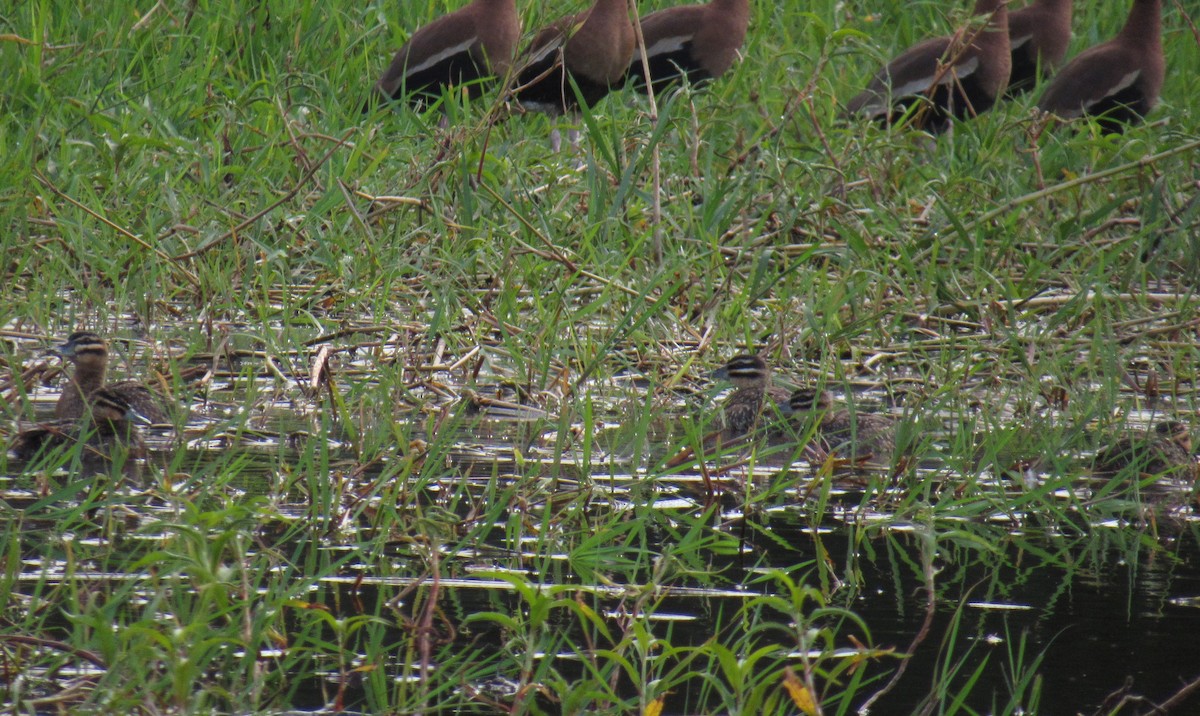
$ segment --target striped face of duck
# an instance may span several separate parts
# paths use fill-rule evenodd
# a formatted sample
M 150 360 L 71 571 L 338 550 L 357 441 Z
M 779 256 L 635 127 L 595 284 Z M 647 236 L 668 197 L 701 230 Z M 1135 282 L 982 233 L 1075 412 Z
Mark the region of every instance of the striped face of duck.
M 66 342 L 55 349 L 56 353 L 74 364 L 74 373 L 64 386 L 63 391 L 55 407 L 55 418 L 62 420 L 75 420 L 86 414 L 94 400 L 93 395 L 102 388 L 132 406 L 136 412 L 155 423 L 169 422 L 169 416 L 175 413 L 178 407 L 158 392 L 135 379 L 108 383 L 106 378 L 109 356 L 105 340 L 93 332 L 82 331 L 71 334 Z
M 712 373 L 712 379 L 730 381 L 736 388 L 743 389 L 765 388 L 771 378 L 771 371 L 765 360 L 756 355 L 748 354 L 741 354 L 733 358 L 723 366 Z
M 59 419 L 74 419 L 80 417 L 85 411 L 88 396 L 105 384 L 108 361 L 107 345 L 101 337 L 92 332 L 83 331 L 72 333 L 65 342 L 54 349 L 54 353 L 74 364 L 74 371 L 64 386 L 63 391 L 55 407 L 55 416 Z
M 711 374 L 712 379 L 729 381 L 736 388 L 724 401 L 722 408 L 726 437 L 740 436 L 756 429 L 764 418 L 769 420 L 778 412 L 786 412 L 787 390 L 772 384 L 772 371 L 763 357 L 751 354 L 740 354 Z
M 134 458 L 145 457 L 145 448 L 137 425 L 149 422 L 117 391 L 102 388 L 93 392 L 83 413 L 76 418 L 42 423 L 20 432 L 10 447 L 10 452 L 20 460 L 30 460 L 47 450 L 69 449 L 82 444 L 81 454 L 83 474 L 89 475 L 107 471 L 115 454 L 121 453 Z M 127 462 L 127 471 L 137 472 L 136 465 Z
M 57 354 L 73 363 L 78 367 L 82 366 L 90 370 L 100 369 L 102 379 L 103 372 L 107 365 L 108 355 L 106 342 L 97 334 L 85 331 L 79 331 L 71 334 L 65 343 L 58 346 L 55 350 Z
M 101 432 L 115 432 L 130 425 L 147 425 L 151 422 L 139 413 L 119 392 L 102 388 L 90 394 L 90 415 L 93 423 Z
M 789 415 L 804 415 L 816 412 L 823 412 L 829 410 L 832 405 L 832 398 L 828 392 L 814 389 L 804 388 L 793 391 L 787 403 Z

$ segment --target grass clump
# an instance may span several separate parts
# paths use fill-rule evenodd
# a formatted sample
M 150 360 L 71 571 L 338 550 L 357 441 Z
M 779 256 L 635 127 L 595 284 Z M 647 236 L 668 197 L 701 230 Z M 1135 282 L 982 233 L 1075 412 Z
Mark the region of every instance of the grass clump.
M 1120 136 L 1096 137 L 1087 126 L 1037 133 L 1032 97 L 1005 104 L 941 139 L 838 122 L 839 100 L 851 96 L 883 57 L 951 24 L 931 5 L 884 13 L 861 4 L 756 4 L 743 62 L 709 89 L 661 98 L 656 122 L 636 98 L 616 93 L 588 115 L 582 155 L 547 153 L 548 119 L 510 115 L 494 93 L 435 112 L 359 113 L 366 91 L 407 31 L 444 10 L 427 4 L 343 8 L 297 0 L 242 11 L 212 3 L 93 9 L 35 1 L 0 13 L 0 65 L 10 83 L 0 102 L 0 247 L 7 269 L 0 289 L 8 426 L 47 414 L 56 366 L 39 355 L 49 342 L 81 327 L 122 339 L 115 375 L 158 376 L 193 404 L 194 421 L 150 436 L 154 452 L 141 481 L 72 476 L 67 453 L 30 466 L 5 459 L 1 644 L 12 674 L 3 698 L 16 709 L 78 708 L 114 712 L 265 712 L 320 706 L 386 712 L 795 712 L 806 693 L 826 713 L 851 714 L 869 699 L 896 712 L 1087 711 L 1124 680 L 1127 658 L 1111 658 L 1086 690 L 1056 688 L 1047 664 L 1081 658 L 1046 623 L 1098 630 L 1064 595 L 1110 596 L 1125 623 L 1120 648 L 1143 655 L 1134 686 L 1162 699 L 1184 675 L 1136 637 L 1148 631 L 1135 599 L 1167 600 L 1196 547 L 1193 488 L 1089 475 L 1089 459 L 1105 441 L 1167 415 L 1196 416 L 1196 103 L 1185 72 L 1172 71 L 1149 123 Z M 763 352 L 788 382 L 823 385 L 899 418 L 913 461 L 897 474 L 846 475 L 773 465 L 765 453 L 727 470 L 659 468 L 711 421 L 714 392 L 700 377 L 745 348 Z M 1166 12 L 1168 66 L 1198 67 L 1200 50 L 1177 7 Z M 1126 8 L 1077 10 L 1076 45 L 1110 35 Z M 1041 611 L 1001 610 L 992 605 L 1047 604 Z

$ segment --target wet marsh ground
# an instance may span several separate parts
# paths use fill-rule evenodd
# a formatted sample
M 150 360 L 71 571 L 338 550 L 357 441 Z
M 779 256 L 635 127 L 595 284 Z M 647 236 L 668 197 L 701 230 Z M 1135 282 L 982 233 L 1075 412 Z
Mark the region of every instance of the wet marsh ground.
M 913 133 L 838 123 L 838 108 L 893 51 L 963 20 L 967 9 L 917 3 L 757 3 L 743 62 L 710 89 L 661 100 L 657 120 L 635 96 L 618 93 L 586 117 L 582 155 L 548 152 L 549 119 L 510 115 L 493 93 L 447 113 L 359 115 L 362 96 L 409 31 L 446 9 L 439 3 L 330 4 L 299 0 L 233 9 L 214 3 L 113 4 L 100 13 L 43 1 L 0 10 L 0 62 L 10 86 L 0 99 L 3 403 L 7 432 L 49 415 L 61 385 L 60 363 L 43 352 L 80 327 L 109 337 L 114 373 L 170 388 L 192 411 L 176 425 L 151 428 L 141 476 L 78 478 L 72 451 L 0 464 L 2 701 L 15 713 L 280 713 L 292 709 L 554 713 L 858 713 L 1005 714 L 1146 713 L 1200 675 L 1200 535 L 1195 488 L 1185 480 L 1093 475 L 1091 457 L 1119 436 L 1172 416 L 1197 428 L 1200 343 L 1200 99 L 1188 68 L 1200 67 L 1200 42 L 1181 6 L 1166 8 L 1168 79 L 1150 124 L 1118 137 L 1065 127 L 1039 132 L 1026 96 L 932 141 Z M 847 474 L 768 446 L 667 469 L 666 460 L 710 429 L 722 388 L 704 376 L 747 347 L 768 357 L 785 385 L 822 385 L 860 410 L 893 414 L 909 459 L 904 469 Z M 1126 7 L 1077 8 L 1072 54 L 1115 33 Z M 558 9 L 531 8 L 530 29 Z

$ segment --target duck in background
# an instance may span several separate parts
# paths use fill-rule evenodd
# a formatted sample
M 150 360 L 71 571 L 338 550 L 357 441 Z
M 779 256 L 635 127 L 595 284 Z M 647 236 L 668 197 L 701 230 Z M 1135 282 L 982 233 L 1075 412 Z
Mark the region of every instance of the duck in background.
M 656 96 L 682 80 L 694 85 L 720 77 L 733 65 L 744 42 L 749 22 L 749 0 L 712 0 L 706 4 L 671 7 L 648 14 L 640 19 L 642 33 L 652 85 Z M 634 88 L 646 94 L 647 88 L 641 53 L 635 51 L 628 70 Z
M 1123 436 L 1097 452 L 1093 465 L 1094 473 L 1101 476 L 1110 476 L 1128 469 L 1136 469 L 1138 474 L 1154 476 L 1168 474 L 1179 477 L 1188 482 L 1195 481 L 1200 471 L 1194 453 L 1190 426 L 1177 420 L 1168 420 L 1159 423 L 1146 432 Z
M 576 112 L 581 102 L 590 108 L 622 82 L 634 52 L 635 32 L 626 10 L 626 0 L 595 0 L 595 4 L 585 12 L 560 18 L 539 31 L 518 61 L 518 76 L 513 88 L 514 98 L 527 110 L 544 112 L 553 116 Z M 551 137 L 552 148 L 556 151 L 560 148 L 561 139 L 556 128 Z M 572 145 L 577 142 L 573 132 Z
M 895 422 L 888 416 L 860 412 L 852 413 L 845 408 L 835 407 L 830 392 L 803 387 L 793 392 L 788 399 L 788 412 L 797 432 L 801 434 L 814 421 L 812 446 L 818 449 L 818 454 L 831 455 L 848 460 L 854 465 L 891 466 L 895 452 L 896 440 Z
M 1114 39 L 1091 48 L 1078 55 L 1054 76 L 1038 102 L 1039 109 L 1067 121 L 1085 116 L 1095 117 L 1104 134 L 1122 133 L 1126 126 L 1141 122 L 1158 101 L 1165 74 L 1165 63 L 1161 34 L 1161 0 L 1135 0 L 1124 27 Z
M 936 134 L 943 133 L 951 127 L 951 119 L 971 118 L 989 110 L 1003 94 L 1008 84 L 1012 61 L 1009 42 L 1006 0 L 976 0 L 973 15 L 987 18 L 986 25 L 968 28 L 955 35 L 938 37 L 923 41 L 903 52 L 874 75 L 863 92 L 851 99 L 847 106 L 847 114 L 867 118 L 890 126 L 908 115 L 910 126 Z
M 364 109 L 369 111 L 382 102 L 407 97 L 413 105 L 418 106 L 438 100 L 447 86 L 463 86 L 472 98 L 481 95 L 484 79 L 507 76 L 511 66 L 521 29 L 514 0 L 475 0 L 465 7 L 441 17 L 417 30 L 395 55 L 388 68 L 374 86 Z
M 1042 80 L 1053 74 L 1065 58 L 1071 36 L 1072 0 L 1035 0 L 1019 10 L 1009 12 L 1009 38 L 1012 62 L 1007 94 L 1013 96 L 1026 92 Z

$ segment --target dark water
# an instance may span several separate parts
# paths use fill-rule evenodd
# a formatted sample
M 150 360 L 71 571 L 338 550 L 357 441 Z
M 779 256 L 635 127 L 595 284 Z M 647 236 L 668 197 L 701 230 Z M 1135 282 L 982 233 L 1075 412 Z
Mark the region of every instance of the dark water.
M 936 538 L 923 526 L 890 523 L 884 525 L 832 524 L 813 529 L 800 508 L 780 508 L 752 517 L 753 530 L 734 514 L 722 526 L 743 541 L 743 553 L 709 561 L 720 579 L 671 590 L 649 620 L 651 632 L 677 646 L 699 646 L 715 636 L 729 642 L 738 641 L 730 626 L 742 605 L 754 594 L 778 593 L 763 576 L 769 569 L 790 570 L 799 583 L 820 586 L 829 596 L 829 604 L 854 611 L 867 627 L 839 626 L 838 647 L 850 648 L 849 635 L 874 647 L 906 654 L 928 618 L 927 635 L 913 647 L 906 672 L 870 713 L 920 713 L 941 678 L 951 683 L 950 694 L 965 690 L 964 705 L 976 713 L 1000 713 L 1011 700 L 1010 713 L 1092 714 L 1121 690 L 1146 699 L 1114 713 L 1146 713 L 1149 703 L 1161 702 L 1200 674 L 1200 523 L 1191 516 L 1144 525 L 1096 525 L 1075 536 L 1051 535 L 1034 529 L 965 522 L 956 530 L 938 529 Z M 520 613 L 527 606 L 495 579 L 466 575 L 441 585 L 444 605 L 459 624 L 481 610 Z M 345 592 L 353 582 L 356 597 L 368 603 L 397 594 L 403 583 L 377 582 L 368 576 L 363 582 L 350 577 L 333 586 Z M 592 589 L 579 586 L 597 610 L 619 613 L 629 597 L 620 584 Z M 715 707 L 687 689 L 674 689 L 667 701 L 667 713 L 713 713 Z M 867 666 L 877 681 L 852 700 L 855 710 L 894 673 L 899 660 L 884 657 Z M 463 632 L 460 646 L 488 650 L 487 640 L 495 637 L 498 650 L 502 634 L 483 625 Z M 567 675 L 577 672 L 577 657 L 559 653 L 557 669 Z M 524 572 L 530 582 L 561 583 L 561 574 L 545 577 L 532 567 Z M 1178 713 L 1200 713 L 1200 704 L 1194 700 Z M 578 623 L 566 619 L 559 627 L 578 632 Z M 930 616 L 926 610 L 930 589 L 936 599 Z
M 932 563 L 936 573 L 932 585 L 938 600 L 929 634 L 912 653 L 911 663 L 896 689 L 875 709 L 876 713 L 912 713 L 929 692 L 948 651 L 962 657 L 964 673 L 971 673 L 985 658 L 988 663 L 967 703 L 982 713 L 989 713 L 994 699 L 1002 705 L 1013 690 L 1009 656 L 1023 646 L 1027 656 L 1044 655 L 1036 670 L 1041 680 L 1039 707 L 1030 711 L 1043 714 L 1090 714 L 1131 678 L 1131 692 L 1160 702 L 1200 674 L 1200 526 L 1194 520 L 1170 527 L 1179 531 L 1155 538 L 1140 530 L 1099 527 L 1090 535 L 1072 538 L 1011 534 L 999 529 L 975 528 L 969 538 L 989 547 L 983 548 L 967 540 L 940 539 Z M 907 649 L 925 620 L 926 583 L 918 566 L 927 544 L 915 534 L 886 534 L 852 544 L 845 530 L 820 537 L 829 552 L 862 582 L 850 605 L 871 628 L 875 644 Z M 813 538 L 786 516 L 771 527 L 791 543 L 812 546 Z M 1200 702 L 1192 701 L 1193 713 L 1200 713 Z
M 657 605 L 650 631 L 677 646 L 699 646 L 717 634 L 731 642 L 730 619 L 752 594 L 769 593 L 758 578 L 769 567 L 789 569 L 827 556 L 832 587 L 830 604 L 844 606 L 862 618 L 870 633 L 844 626 L 838 631 L 875 646 L 906 653 L 928 617 L 928 634 L 912 651 L 905 674 L 870 712 L 878 714 L 920 713 L 939 679 L 949 679 L 953 695 L 979 669 L 964 704 L 976 713 L 996 713 L 1012 698 L 1016 713 L 1091 714 L 1128 684 L 1128 693 L 1149 699 L 1119 713 L 1145 713 L 1149 702 L 1162 702 L 1200 672 L 1200 528 L 1195 521 L 1170 526 L 1177 531 L 1155 537 L 1138 530 L 1097 527 L 1093 534 L 1073 538 L 1013 533 L 997 527 L 971 526 L 957 539 L 942 537 L 935 545 L 914 527 L 812 529 L 805 525 L 799 510 L 773 510 L 761 525 L 780 541 L 753 541 L 753 568 L 744 557 L 731 557 L 721 567 L 725 587 L 678 589 Z M 442 584 L 444 606 L 459 623 L 481 610 L 519 613 L 526 606 L 494 579 L 467 577 Z M 675 689 L 666 702 L 666 713 L 713 713 L 714 706 L 685 689 Z M 884 657 L 867 667 L 880 679 L 853 701 L 855 709 L 894 673 L 898 660 Z M 368 605 L 381 595 L 394 595 L 401 586 L 365 579 L 352 590 Z M 622 589 L 590 591 L 596 610 L 621 611 Z M 475 648 L 501 633 L 484 626 L 463 632 L 460 646 Z M 567 675 L 577 672 L 577 658 L 559 653 L 557 669 Z M 800 582 L 819 584 L 818 567 L 800 568 Z M 924 579 L 923 555 L 932 554 L 933 582 Z M 931 587 L 936 598 L 931 618 L 927 616 L 926 599 Z M 351 576 L 336 586 L 347 593 L 355 579 Z M 1195 700 L 1178 713 L 1200 713 Z M 312 692 L 309 707 L 321 704 L 319 693 Z M 559 626 L 570 631 L 579 625 L 568 620 Z M 945 673 L 949 663 L 959 670 L 952 676 Z

